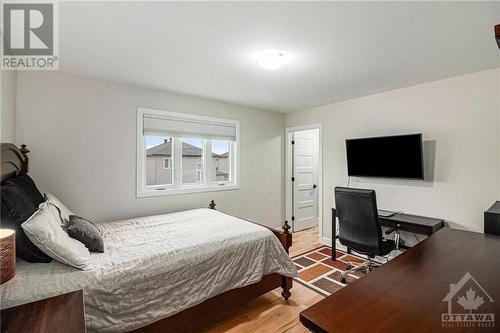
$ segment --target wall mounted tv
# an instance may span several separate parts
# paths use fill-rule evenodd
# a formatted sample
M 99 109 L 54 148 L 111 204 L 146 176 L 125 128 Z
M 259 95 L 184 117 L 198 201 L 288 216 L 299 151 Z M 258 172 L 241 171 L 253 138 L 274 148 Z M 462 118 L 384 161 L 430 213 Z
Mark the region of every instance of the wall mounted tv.
M 410 179 L 424 179 L 423 163 L 422 134 L 412 134 L 410 135 L 405 135 L 352 139 L 346 140 L 348 176 L 365 177 L 401 178 Z

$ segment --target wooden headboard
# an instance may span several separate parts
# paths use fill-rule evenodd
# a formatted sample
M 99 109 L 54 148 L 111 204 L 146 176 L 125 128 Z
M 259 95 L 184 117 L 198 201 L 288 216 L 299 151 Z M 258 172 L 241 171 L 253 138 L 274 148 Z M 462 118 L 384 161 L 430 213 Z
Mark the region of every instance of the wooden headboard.
M 2 183 L 10 178 L 15 177 L 20 171 L 28 172 L 28 155 L 29 151 L 24 144 L 19 148 L 15 145 L 11 143 L 0 143 L 0 154 L 1 158 L 0 173 L 1 171 L 0 183 Z

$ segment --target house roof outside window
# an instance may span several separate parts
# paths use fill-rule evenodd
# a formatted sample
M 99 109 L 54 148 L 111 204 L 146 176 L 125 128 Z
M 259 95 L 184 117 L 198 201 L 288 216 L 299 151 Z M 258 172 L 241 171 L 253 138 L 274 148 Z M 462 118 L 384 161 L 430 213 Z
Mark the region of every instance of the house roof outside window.
M 167 156 L 167 157 L 172 155 L 172 141 L 165 140 L 165 142 L 147 149 L 146 154 L 148 156 Z M 185 142 L 182 142 L 182 156 L 198 157 L 202 157 L 202 149 Z M 212 157 L 228 158 L 228 152 L 225 153 L 221 154 L 212 153 Z

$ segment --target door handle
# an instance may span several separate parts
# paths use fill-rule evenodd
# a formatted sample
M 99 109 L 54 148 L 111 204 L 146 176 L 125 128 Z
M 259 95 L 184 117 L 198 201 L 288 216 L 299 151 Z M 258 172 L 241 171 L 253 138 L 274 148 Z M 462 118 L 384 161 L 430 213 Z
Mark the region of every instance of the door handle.
M 313 189 L 316 189 L 317 187 L 317 185 L 315 183 L 313 186 Z

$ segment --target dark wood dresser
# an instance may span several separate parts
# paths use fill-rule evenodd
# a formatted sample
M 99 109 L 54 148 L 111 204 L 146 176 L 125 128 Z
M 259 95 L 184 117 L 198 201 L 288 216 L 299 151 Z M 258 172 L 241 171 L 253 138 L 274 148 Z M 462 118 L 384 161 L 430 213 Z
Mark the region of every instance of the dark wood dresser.
M 10 333 L 19 332 L 28 333 L 34 332 L 41 333 L 47 332 L 54 333 L 85 333 L 85 327 L 83 294 L 82 290 L 73 292 L 5 309 L 1 311 L 1 333 Z

